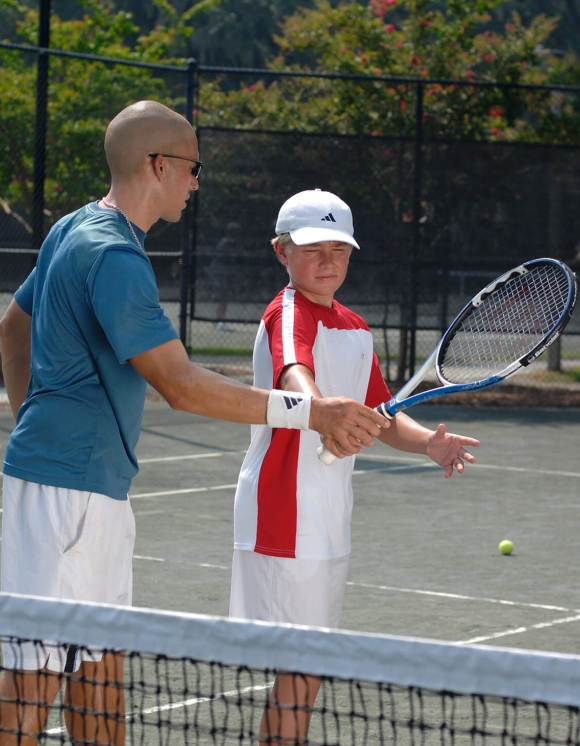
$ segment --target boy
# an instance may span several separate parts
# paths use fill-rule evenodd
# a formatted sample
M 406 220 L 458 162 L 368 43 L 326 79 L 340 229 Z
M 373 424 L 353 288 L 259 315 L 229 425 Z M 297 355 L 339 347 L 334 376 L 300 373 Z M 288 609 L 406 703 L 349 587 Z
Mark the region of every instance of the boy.
M 342 458 L 327 467 L 317 459 L 318 435 L 253 425 L 251 444 L 241 470 L 235 501 L 235 540 L 230 608 L 233 617 L 325 627 L 338 627 L 345 592 L 349 559 L 352 504 L 351 477 L 355 458 Z M 345 279 L 352 248 L 356 247 L 350 208 L 334 194 L 316 189 L 302 192 L 288 199 L 280 210 L 273 247 L 279 260 L 288 270 L 290 282 L 266 308 L 254 346 L 254 386 L 310 393 L 314 397 L 345 395 L 374 407 L 391 397 L 381 374 L 370 331 L 363 319 L 333 299 Z M 307 738 L 310 714 L 320 683 L 315 677 L 297 677 L 279 671 L 261 724 L 260 743 L 303 744 Z M 480 445 L 477 440 L 447 433 L 444 424 L 431 432 L 402 412 L 381 433 L 379 440 L 401 451 L 426 454 L 444 468 L 446 477 L 463 470 L 465 461 L 476 461 L 463 447 Z M 323 441 L 341 456 L 346 456 L 336 441 Z

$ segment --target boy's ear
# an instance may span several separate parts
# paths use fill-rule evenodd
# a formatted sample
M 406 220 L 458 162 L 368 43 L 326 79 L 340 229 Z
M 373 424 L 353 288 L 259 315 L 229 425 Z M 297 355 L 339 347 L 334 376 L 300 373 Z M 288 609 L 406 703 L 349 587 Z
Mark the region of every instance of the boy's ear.
M 283 266 L 287 266 L 288 262 L 285 248 L 280 242 L 276 240 L 273 245 L 277 257 L 280 262 Z

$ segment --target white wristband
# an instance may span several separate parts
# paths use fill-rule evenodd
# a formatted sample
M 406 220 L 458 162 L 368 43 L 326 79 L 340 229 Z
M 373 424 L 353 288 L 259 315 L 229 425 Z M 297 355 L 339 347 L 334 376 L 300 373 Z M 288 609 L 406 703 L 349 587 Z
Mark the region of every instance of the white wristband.
M 267 406 L 267 413 L 266 418 L 268 426 L 272 428 L 283 428 L 309 430 L 309 423 L 312 395 L 308 393 L 299 393 L 295 392 L 278 390 L 274 389 L 270 393 Z

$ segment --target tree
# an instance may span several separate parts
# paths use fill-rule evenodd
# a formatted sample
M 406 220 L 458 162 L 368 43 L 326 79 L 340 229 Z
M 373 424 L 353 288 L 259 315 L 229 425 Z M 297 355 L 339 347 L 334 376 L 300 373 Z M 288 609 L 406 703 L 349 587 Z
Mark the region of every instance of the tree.
M 459 81 L 514 84 L 580 83 L 580 64 L 572 51 L 562 57 L 552 54 L 546 43 L 557 26 L 557 19 L 539 15 L 526 25 L 515 12 L 499 34 L 489 28 L 494 13 L 502 4 L 501 0 L 447 0 L 444 9 L 429 0 L 373 0 L 369 3 L 345 2 L 334 8 L 327 0 L 317 0 L 314 9 L 301 9 L 287 19 L 277 40 L 279 53 L 268 65 L 273 72 L 287 70 L 328 72 L 349 75 L 381 75 L 406 76 L 421 79 L 455 79 Z M 235 91 L 224 92 L 215 83 L 206 87 L 200 101 L 200 123 L 345 133 L 411 134 L 415 125 L 416 85 L 376 82 L 281 77 L 267 80 L 248 82 Z M 577 142 L 580 116 L 578 96 L 565 96 L 507 88 L 433 84 L 424 84 L 423 119 L 426 134 L 433 136 Z
M 108 184 L 108 172 L 102 147 L 104 130 L 111 117 L 128 104 L 143 98 L 154 98 L 184 112 L 185 74 L 164 75 L 147 69 L 52 56 L 50 60 L 46 182 L 45 186 L 46 208 L 51 222 L 78 206 L 78 196 L 99 198 Z M 143 62 L 166 63 L 177 62 L 170 55 L 192 32 L 191 21 L 197 11 L 210 5 L 214 0 L 204 0 L 180 15 L 164 0 L 156 0 L 171 22 L 142 36 L 127 12 L 113 12 L 110 6 L 98 0 L 81 0 L 86 15 L 81 19 L 63 21 L 53 13 L 51 21 L 51 44 L 56 49 Z M 3 156 L 0 160 L 0 200 L 6 211 L 17 209 L 25 215 L 31 200 L 34 153 L 35 81 L 34 58 L 21 52 L 0 50 L 0 98 L 11 103 L 0 110 L 0 133 L 3 144 Z M 0 6 L 14 14 L 17 19 L 18 38 L 22 44 L 37 44 L 38 12 L 15 0 L 0 0 Z

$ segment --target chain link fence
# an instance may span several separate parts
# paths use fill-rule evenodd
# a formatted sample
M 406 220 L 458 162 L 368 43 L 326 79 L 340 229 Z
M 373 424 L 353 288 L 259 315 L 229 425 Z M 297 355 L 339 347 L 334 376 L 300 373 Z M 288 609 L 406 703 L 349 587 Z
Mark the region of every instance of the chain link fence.
M 285 271 L 276 261 L 270 244 L 279 207 L 294 192 L 318 187 L 338 193 L 351 207 L 361 251 L 353 253 L 348 278 L 336 297 L 368 319 L 388 381 L 402 381 L 422 362 L 459 309 L 490 279 L 522 261 L 547 255 L 575 265 L 580 232 L 580 146 L 440 138 L 435 123 L 423 117 L 421 100 L 434 81 L 406 82 L 383 78 L 384 85 L 405 87 L 417 114 L 412 128 L 407 118 L 401 132 L 386 136 L 259 131 L 197 126 L 203 164 L 201 186 L 180 224 L 159 223 L 149 232 L 146 247 L 157 276 L 161 301 L 195 361 L 229 374 L 250 379 L 252 342 L 264 307 L 287 281 Z M 235 76 L 240 71 L 142 64 L 4 44 L 0 45 L 0 86 L 13 71 L 15 55 L 20 69 L 29 69 L 28 84 L 13 93 L 23 101 L 0 109 L 0 314 L 5 310 L 13 293 L 34 265 L 38 249 L 33 216 L 42 214 L 42 235 L 62 215 L 107 192 L 108 172 L 101 143 L 108 121 L 125 105 L 143 98 L 156 98 L 192 119 L 194 81 L 198 87 L 217 73 Z M 536 363 L 532 372 L 539 380 L 549 380 L 549 374 L 580 374 L 580 320 L 574 316 L 559 346 Z M 36 57 L 49 52 L 52 56 L 47 81 L 44 149 L 38 143 Z M 522 86 L 521 96 L 530 102 L 531 117 L 541 97 L 578 106 L 580 89 L 531 91 Z M 66 96 L 73 80 L 89 92 L 78 111 Z M 42 191 L 36 185 L 38 152 L 45 152 Z

